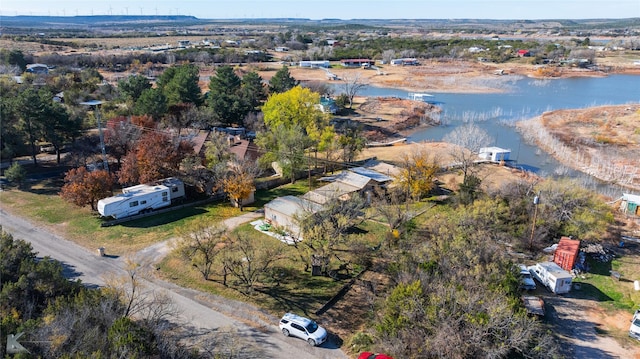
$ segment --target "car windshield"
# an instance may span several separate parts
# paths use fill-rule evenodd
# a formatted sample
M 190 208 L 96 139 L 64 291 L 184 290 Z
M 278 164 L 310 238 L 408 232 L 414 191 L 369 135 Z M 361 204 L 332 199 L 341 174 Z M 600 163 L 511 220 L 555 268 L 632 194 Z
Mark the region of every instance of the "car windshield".
M 632 324 L 634 324 L 632 325 L 640 328 L 640 317 L 636 318 L 635 318 Z
M 531 277 L 530 273 L 523 273 L 522 276 L 524 278 L 531 278 Z
M 306 328 L 309 333 L 314 333 L 318 328 L 318 324 L 313 321 L 311 321 L 306 327 Z

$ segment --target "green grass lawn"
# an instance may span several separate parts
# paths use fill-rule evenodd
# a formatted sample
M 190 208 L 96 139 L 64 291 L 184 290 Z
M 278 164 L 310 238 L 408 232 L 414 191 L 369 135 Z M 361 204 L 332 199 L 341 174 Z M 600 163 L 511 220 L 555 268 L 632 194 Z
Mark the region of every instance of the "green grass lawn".
M 591 268 L 589 272 L 574 279 L 574 282 L 586 284 L 581 286 L 579 295 L 597 300 L 607 309 L 614 310 L 624 310 L 631 313 L 640 306 L 640 291 L 635 291 L 634 286 L 634 280 L 640 280 L 640 268 L 637 255 L 629 255 L 627 256 L 621 256 L 608 263 L 599 262 L 594 260 L 588 260 L 587 262 Z M 610 275 L 611 270 L 619 272 L 621 276 L 620 280 L 617 280 Z
M 58 195 L 59 183 L 48 181 L 35 182 L 23 190 L 9 189 L 0 193 L 0 203 L 4 209 L 26 218 L 36 223 L 49 226 L 52 231 L 89 249 L 105 247 L 110 254 L 119 255 L 146 247 L 151 244 L 176 236 L 179 229 L 187 227 L 197 219 L 205 218 L 213 223 L 241 214 L 240 210 L 233 207 L 226 201 L 190 207 L 171 212 L 156 215 L 110 227 L 101 227 L 102 220 L 96 212 L 92 212 L 88 207 L 80 208 L 65 201 Z M 307 182 L 300 181 L 295 184 L 283 186 L 278 189 L 256 193 L 256 203 L 246 207 L 245 210 L 256 210 L 275 197 L 287 194 L 298 195 L 306 191 Z

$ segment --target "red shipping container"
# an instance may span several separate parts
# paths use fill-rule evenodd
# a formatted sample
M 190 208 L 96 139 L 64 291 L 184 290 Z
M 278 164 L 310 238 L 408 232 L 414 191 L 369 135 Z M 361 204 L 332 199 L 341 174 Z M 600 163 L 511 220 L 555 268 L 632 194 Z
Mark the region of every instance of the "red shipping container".
M 566 271 L 571 271 L 573 268 L 577 260 L 580 246 L 580 241 L 571 239 L 567 237 L 562 237 L 559 242 L 554 255 L 553 261 Z

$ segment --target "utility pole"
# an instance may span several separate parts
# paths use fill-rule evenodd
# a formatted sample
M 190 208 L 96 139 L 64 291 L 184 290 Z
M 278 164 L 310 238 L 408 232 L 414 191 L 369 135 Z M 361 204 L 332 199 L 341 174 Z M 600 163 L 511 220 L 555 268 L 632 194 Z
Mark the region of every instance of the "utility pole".
M 96 100 L 91 100 L 89 101 L 79 103 L 82 105 L 88 106 L 94 110 L 94 112 L 98 126 L 100 142 L 104 169 L 109 172 L 108 162 L 106 152 L 102 127 L 101 123 L 99 107 L 103 102 Z
M 533 248 L 533 243 L 535 228 L 536 221 L 539 202 L 540 192 L 537 193 L 539 194 L 535 196 L 533 200 L 534 210 L 530 239 L 529 244 L 529 248 L 532 252 Z

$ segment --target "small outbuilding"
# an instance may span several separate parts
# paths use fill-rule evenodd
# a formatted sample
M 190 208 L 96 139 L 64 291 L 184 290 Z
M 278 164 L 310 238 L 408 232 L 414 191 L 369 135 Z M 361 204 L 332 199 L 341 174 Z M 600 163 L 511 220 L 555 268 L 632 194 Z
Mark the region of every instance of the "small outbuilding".
M 484 147 L 479 149 L 479 157 L 484 160 L 492 161 L 493 162 L 497 162 L 508 161 L 511 151 L 510 149 L 505 149 L 498 147 Z
M 622 197 L 621 205 L 620 210 L 625 213 L 633 215 L 640 216 L 640 195 L 628 194 L 624 193 Z

